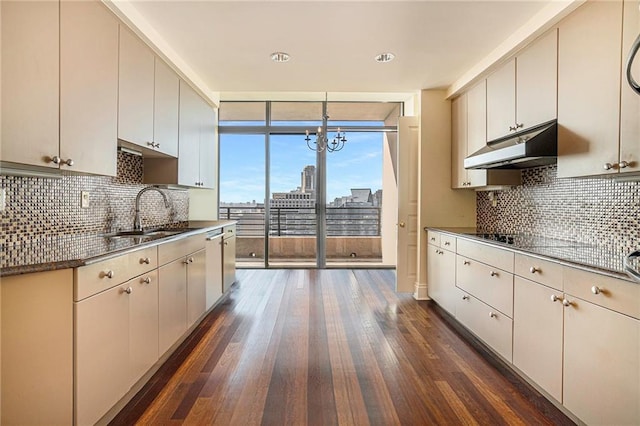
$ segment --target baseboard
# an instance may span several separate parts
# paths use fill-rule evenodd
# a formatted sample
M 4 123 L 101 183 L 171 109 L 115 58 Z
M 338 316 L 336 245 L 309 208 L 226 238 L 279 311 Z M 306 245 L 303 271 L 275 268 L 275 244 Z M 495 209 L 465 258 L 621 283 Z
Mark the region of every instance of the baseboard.
M 422 283 L 416 282 L 414 285 L 414 292 L 413 296 L 415 300 L 431 300 L 428 296 L 427 288 L 427 284 L 426 283 Z

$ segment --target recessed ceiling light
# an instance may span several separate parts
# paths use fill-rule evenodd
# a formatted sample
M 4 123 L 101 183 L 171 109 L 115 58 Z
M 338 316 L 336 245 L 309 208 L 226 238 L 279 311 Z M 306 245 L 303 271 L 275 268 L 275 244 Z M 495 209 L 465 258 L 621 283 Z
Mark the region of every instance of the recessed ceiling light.
M 375 57 L 375 60 L 380 63 L 386 63 L 392 61 L 395 57 L 394 53 L 389 52 L 385 52 L 380 54 Z
M 270 55 L 271 59 L 275 62 L 288 62 L 290 59 L 290 55 L 284 52 L 275 52 Z

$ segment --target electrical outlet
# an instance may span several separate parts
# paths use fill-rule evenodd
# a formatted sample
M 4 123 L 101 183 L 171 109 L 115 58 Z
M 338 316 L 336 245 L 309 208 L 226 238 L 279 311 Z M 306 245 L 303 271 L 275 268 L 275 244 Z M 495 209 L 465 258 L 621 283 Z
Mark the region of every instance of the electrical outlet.
M 6 208 L 6 190 L 5 188 L 1 188 L 0 191 L 0 211 L 4 211 Z
M 89 208 L 90 204 L 90 200 L 89 195 L 90 195 L 88 191 L 81 191 L 81 208 Z

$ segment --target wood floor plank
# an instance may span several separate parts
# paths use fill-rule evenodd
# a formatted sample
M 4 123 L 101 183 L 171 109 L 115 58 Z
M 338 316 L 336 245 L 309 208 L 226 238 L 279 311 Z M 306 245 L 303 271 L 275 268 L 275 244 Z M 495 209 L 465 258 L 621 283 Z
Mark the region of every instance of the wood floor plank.
M 113 425 L 147 424 L 222 425 L 464 425 L 573 424 L 570 420 L 528 385 L 509 371 L 503 362 L 486 350 L 431 302 L 415 301 L 411 295 L 395 293 L 395 271 L 391 270 L 238 270 L 238 279 L 227 298 L 210 313 L 136 396 L 113 421 Z

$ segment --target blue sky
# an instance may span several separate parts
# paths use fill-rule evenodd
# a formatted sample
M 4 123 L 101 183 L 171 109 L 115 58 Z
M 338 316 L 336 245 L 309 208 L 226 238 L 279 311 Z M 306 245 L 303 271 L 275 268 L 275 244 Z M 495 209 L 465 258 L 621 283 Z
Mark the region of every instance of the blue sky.
M 264 198 L 265 166 L 264 135 L 237 135 L 221 134 L 220 139 L 220 202 L 244 202 L 253 201 L 262 202 Z M 327 201 L 331 202 L 337 197 L 350 194 L 350 188 L 369 188 L 373 191 L 382 188 L 382 142 L 383 138 L 382 133 L 348 132 L 346 145 L 341 151 L 327 154 Z M 271 135 L 271 192 L 287 192 L 300 186 L 300 173 L 306 165 L 315 165 L 315 152 L 308 149 L 303 135 Z M 331 139 L 334 134 L 330 132 Z

